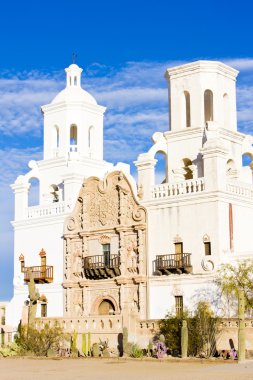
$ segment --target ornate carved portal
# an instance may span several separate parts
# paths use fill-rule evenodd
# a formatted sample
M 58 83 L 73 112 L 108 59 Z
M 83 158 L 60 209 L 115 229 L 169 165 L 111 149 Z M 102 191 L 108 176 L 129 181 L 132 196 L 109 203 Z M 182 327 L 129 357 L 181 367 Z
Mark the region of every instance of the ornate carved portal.
M 146 302 L 146 210 L 138 204 L 128 179 L 122 172 L 112 172 L 102 181 L 95 177 L 88 178 L 83 184 L 74 210 L 65 223 L 64 237 L 65 241 L 64 264 L 65 312 L 66 316 L 73 317 L 88 317 L 94 315 L 110 315 L 115 314 L 122 315 L 128 325 L 127 317 L 145 318 Z

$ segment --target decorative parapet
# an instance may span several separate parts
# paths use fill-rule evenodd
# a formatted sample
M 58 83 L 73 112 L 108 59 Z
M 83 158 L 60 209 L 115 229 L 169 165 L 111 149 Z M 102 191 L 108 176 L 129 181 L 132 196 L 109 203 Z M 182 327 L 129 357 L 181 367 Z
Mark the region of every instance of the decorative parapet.
M 226 186 L 226 191 L 232 194 L 250 198 L 253 198 L 253 186 L 249 184 L 237 181 L 228 180 Z
M 153 190 L 152 191 L 152 198 L 158 199 L 165 198 L 176 197 L 176 196 L 192 194 L 203 192 L 205 189 L 205 181 L 203 176 L 202 178 L 192 179 L 174 183 L 167 183 L 154 186 Z
M 70 212 L 72 208 L 70 203 L 68 202 L 62 201 L 64 202 L 56 202 L 52 204 L 34 206 L 30 207 L 27 208 L 26 213 L 26 219 L 32 219 L 51 216 L 55 216 L 68 213 Z
M 104 314 L 99 316 L 93 316 L 78 318 L 67 318 L 63 317 L 49 318 L 46 317 L 42 318 L 36 318 L 35 323 L 35 328 L 39 330 L 43 328 L 47 323 L 51 327 L 57 325 L 63 328 L 65 333 L 70 333 L 74 332 L 81 333 L 87 333 L 89 332 L 93 334 L 117 334 L 122 332 L 123 327 L 123 323 L 122 316 L 116 315 L 105 316 Z

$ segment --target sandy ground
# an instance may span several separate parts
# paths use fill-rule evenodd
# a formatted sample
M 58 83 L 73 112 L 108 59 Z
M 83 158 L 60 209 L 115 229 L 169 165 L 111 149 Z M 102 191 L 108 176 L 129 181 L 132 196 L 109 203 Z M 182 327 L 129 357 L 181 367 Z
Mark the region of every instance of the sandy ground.
M 0 380 L 77 380 L 81 379 L 96 380 L 112 380 L 116 379 L 123 380 L 207 380 L 253 380 L 253 361 L 249 361 L 242 364 L 222 362 L 215 363 L 187 362 L 171 362 L 167 361 L 163 362 L 156 360 L 152 361 L 107 359 L 70 359 L 54 360 L 50 359 L 44 360 L 24 358 L 17 358 L 13 359 L 0 359 Z

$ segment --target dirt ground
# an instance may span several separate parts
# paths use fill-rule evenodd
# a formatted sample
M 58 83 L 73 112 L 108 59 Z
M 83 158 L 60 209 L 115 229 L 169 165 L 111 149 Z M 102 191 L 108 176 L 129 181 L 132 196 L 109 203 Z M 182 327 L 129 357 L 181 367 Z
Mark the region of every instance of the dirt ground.
M 112 380 L 116 379 L 123 380 L 221 380 L 253 380 L 253 361 L 248 361 L 242 364 L 238 364 L 234 362 L 210 362 L 206 363 L 198 361 L 194 362 L 176 362 L 152 360 L 153 361 L 106 359 L 63 359 L 59 360 L 47 359 L 42 360 L 38 359 L 20 358 L 8 358 L 0 360 L 0 380 L 77 380 L 81 379 L 96 380 Z

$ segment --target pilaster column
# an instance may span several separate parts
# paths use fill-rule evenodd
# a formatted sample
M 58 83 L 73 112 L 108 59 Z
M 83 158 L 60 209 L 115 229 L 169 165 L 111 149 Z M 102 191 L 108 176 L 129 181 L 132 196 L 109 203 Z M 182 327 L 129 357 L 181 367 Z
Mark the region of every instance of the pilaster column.
M 125 240 L 125 236 L 126 228 L 121 228 L 119 227 L 116 229 L 119 235 L 119 245 L 120 263 L 120 268 L 121 276 L 125 276 L 126 274 L 126 259 L 127 261 L 126 253 Z
M 15 202 L 15 221 L 19 220 L 26 219 L 26 213 L 28 206 L 28 192 L 30 187 L 30 183 L 17 183 L 12 184 L 11 187 L 14 192 Z
M 139 270 L 139 272 L 140 276 L 145 274 L 145 270 L 144 253 L 144 240 L 145 232 L 144 234 L 145 226 L 143 225 L 138 225 L 140 226 L 135 226 L 135 230 L 137 231 L 137 235 L 138 241 L 137 239 L 138 245 L 137 243 L 138 251 Z
M 146 305 L 145 298 L 146 300 L 145 293 L 145 287 L 144 283 L 139 283 L 139 305 L 140 319 L 146 319 Z
M 146 153 L 139 155 L 138 160 L 134 162 L 135 165 L 137 169 L 138 175 L 138 187 L 141 187 L 143 192 L 143 200 L 147 200 L 151 198 L 152 196 L 152 190 L 155 184 L 155 166 L 157 162 L 157 160 L 151 157 Z
M 207 142 L 201 152 L 203 154 L 204 168 L 205 190 L 210 191 L 226 191 L 226 168 L 227 156 L 228 152 L 226 148 L 222 145 L 218 139 L 207 141 Z

